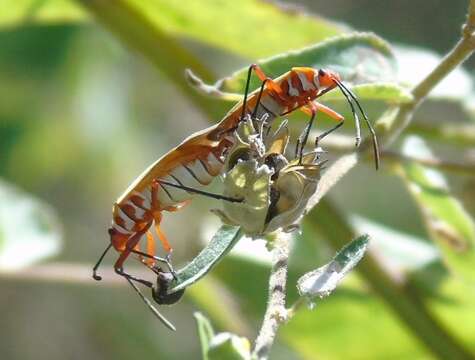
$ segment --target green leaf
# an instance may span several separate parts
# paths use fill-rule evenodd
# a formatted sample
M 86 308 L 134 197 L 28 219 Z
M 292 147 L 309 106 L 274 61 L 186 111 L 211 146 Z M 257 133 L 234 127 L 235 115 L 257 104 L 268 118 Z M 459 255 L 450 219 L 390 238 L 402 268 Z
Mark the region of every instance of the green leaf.
M 475 283 L 475 270 L 472 266 L 475 262 L 475 223 L 459 201 L 453 197 L 447 187 L 444 176 L 440 172 L 425 167 L 414 162 L 401 165 L 400 172 L 410 192 L 418 204 L 429 234 L 439 247 L 443 257 L 450 269 Z M 404 153 L 413 157 L 416 152 L 423 153 L 425 157 L 432 157 L 431 153 L 422 140 L 414 137 L 409 137 L 404 144 Z
M 208 360 L 250 360 L 250 343 L 248 339 L 244 337 L 240 337 L 234 334 L 224 332 L 216 335 L 211 341 L 208 353 Z
M 83 0 L 83 4 L 98 12 L 114 12 L 120 14 L 124 24 L 134 17 L 143 16 L 155 28 L 175 37 L 187 37 L 236 54 L 253 58 L 283 51 L 289 48 L 289 44 L 295 47 L 303 46 L 341 33 L 344 28 L 335 23 L 300 12 L 286 12 L 272 4 L 268 4 L 255 0 L 243 0 L 238 2 L 213 0 L 187 0 L 179 1 L 153 0 L 119 0 L 115 1 Z M 10 0 L 3 4 L 0 16 L 0 25 L 16 25 L 32 21 L 39 22 L 80 21 L 88 18 L 82 8 L 71 0 L 20 0 L 16 1 Z M 216 28 L 220 29 L 219 36 L 216 36 Z M 276 33 L 275 29 L 286 29 Z M 137 43 L 143 39 L 136 38 Z
M 202 352 L 202 356 L 203 360 L 208 360 L 208 353 L 211 340 L 215 335 L 214 331 L 210 322 L 204 315 L 199 312 L 194 312 L 194 316 L 197 323 L 198 333 Z
M 71 0 L 45 0 L 41 1 L 35 0 L 7 0 L 2 2 L 0 16 L 0 27 L 16 26 L 25 24 L 36 23 L 60 23 L 85 20 L 87 16 L 83 9 Z
M 168 293 L 171 294 L 186 288 L 196 282 L 204 276 L 228 253 L 241 237 L 240 227 L 223 225 L 217 232 L 205 248 L 189 263 L 183 268 L 177 271 L 177 280 L 174 281 L 170 287 Z
M 317 297 L 323 298 L 331 294 L 338 284 L 357 264 L 362 258 L 366 250 L 369 239 L 369 235 L 365 234 L 353 240 L 340 250 L 334 258 L 327 264 L 302 276 L 298 281 L 297 286 L 300 295 L 312 298 Z
M 293 67 L 329 68 L 338 72 L 344 80 L 357 84 L 395 80 L 395 62 L 389 45 L 379 37 L 370 33 L 353 33 L 346 35 L 342 35 L 323 42 L 317 43 L 311 46 L 288 52 L 257 62 L 267 75 L 274 78 L 288 71 Z M 248 69 L 245 67 L 237 71 L 230 76 L 223 79 L 215 85 L 221 91 L 240 94 L 244 92 Z M 257 78 L 253 77 L 251 84 L 251 90 L 256 88 L 261 84 Z
M 375 83 L 352 86 L 351 90 L 355 93 L 359 100 L 367 100 L 382 101 L 391 104 L 399 104 L 411 102 L 413 97 L 409 89 L 403 87 L 394 83 L 384 82 L 386 83 L 379 82 Z M 332 91 L 321 97 L 326 101 L 332 101 L 336 100 L 341 101 L 346 101 L 346 99 L 340 91 Z
M 306 14 L 290 14 L 280 10 L 274 5 L 255 0 L 230 1 L 210 0 L 188 0 L 178 1 L 156 0 L 123 0 L 114 2 L 113 7 L 117 3 L 121 3 L 137 12 L 145 14 L 152 23 L 167 33 L 179 37 L 186 37 L 232 52 L 241 56 L 253 58 L 279 52 L 287 49 L 291 46 L 297 47 L 316 42 L 342 32 L 342 27 L 324 19 L 310 16 Z M 98 2 L 99 0 L 89 0 L 86 2 Z M 285 31 L 275 31 L 275 29 L 285 29 Z M 219 28 L 219 35 L 215 32 Z
M 0 269 L 5 270 L 14 270 L 28 265 L 50 256 L 56 255 L 59 251 L 61 239 L 61 232 L 58 220 L 50 206 L 36 199 L 7 183 L 0 181 Z

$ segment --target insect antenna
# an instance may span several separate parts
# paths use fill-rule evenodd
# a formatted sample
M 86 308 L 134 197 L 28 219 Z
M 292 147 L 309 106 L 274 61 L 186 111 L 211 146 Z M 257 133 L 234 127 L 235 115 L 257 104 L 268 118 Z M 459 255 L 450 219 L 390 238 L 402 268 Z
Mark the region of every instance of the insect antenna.
M 349 95 L 346 91 L 346 88 L 343 87 L 342 83 L 335 80 L 335 82 L 346 99 L 351 108 L 351 111 L 355 121 L 355 128 L 356 134 L 355 139 L 356 137 L 356 142 L 355 146 L 358 147 L 360 144 L 361 140 L 361 136 L 360 121 L 357 113 Z
M 208 192 L 189 187 L 181 184 L 177 184 L 173 183 L 163 180 L 157 180 L 160 184 L 177 188 L 193 193 L 199 194 L 205 196 L 220 200 L 223 200 L 231 202 L 235 202 L 240 203 L 244 201 L 244 199 L 240 198 L 235 198 L 229 197 L 222 195 Z
M 373 146 L 373 150 L 375 159 L 375 166 L 377 170 L 379 168 L 380 160 L 378 140 L 377 141 L 376 133 L 369 120 L 365 112 L 361 106 L 355 94 L 347 87 L 343 83 L 339 81 L 334 79 L 334 81 L 340 89 L 344 95 L 351 107 L 353 115 L 355 116 L 355 125 L 357 129 L 357 143 L 359 146 L 358 137 L 358 133 L 360 132 L 359 127 L 359 120 L 356 115 L 354 107 L 351 100 L 353 100 L 357 106 L 364 119 L 367 126 L 371 134 Z
M 133 282 L 132 280 L 126 277 L 125 277 L 128 282 L 132 287 L 147 306 L 162 323 L 168 328 L 173 331 L 177 331 L 173 324 L 166 319 L 153 305 L 148 298 L 145 297 L 140 290 Z
M 250 83 L 250 81 L 251 75 L 254 68 L 252 65 L 249 68 L 246 81 L 245 92 L 242 107 L 241 121 L 244 119 L 246 110 L 247 101 Z
M 102 280 L 102 277 L 98 275 L 97 274 L 97 270 L 99 267 L 103 259 L 112 246 L 112 243 L 110 243 L 103 252 L 99 258 L 97 262 L 93 268 L 93 278 L 98 281 Z

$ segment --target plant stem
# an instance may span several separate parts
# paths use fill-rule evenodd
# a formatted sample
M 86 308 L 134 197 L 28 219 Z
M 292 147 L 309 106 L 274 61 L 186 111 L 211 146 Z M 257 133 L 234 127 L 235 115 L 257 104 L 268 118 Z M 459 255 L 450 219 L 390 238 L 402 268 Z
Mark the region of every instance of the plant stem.
M 394 313 L 413 333 L 415 338 L 420 340 L 433 354 L 442 359 L 473 359 L 473 354 L 461 343 L 450 334 L 427 307 L 414 288 L 403 280 L 390 273 L 381 263 L 376 256 L 372 254 L 370 249 L 358 265 L 356 270 Z M 346 244 L 346 240 L 356 237 L 350 225 L 344 220 L 344 216 L 326 200 L 321 200 L 317 209 L 313 211 L 307 216 L 308 224 L 320 231 L 335 249 L 339 249 Z
M 464 163 L 460 162 L 454 162 L 440 159 L 433 157 L 423 158 L 410 156 L 402 154 L 397 152 L 389 151 L 384 151 L 383 154 L 386 160 L 392 161 L 396 163 L 407 162 L 414 162 L 427 167 L 436 168 L 445 171 L 473 176 L 475 173 L 475 163 L 473 162 Z
M 414 98 L 413 102 L 401 105 L 397 116 L 393 123 L 395 125 L 387 132 L 384 144 L 386 147 L 393 143 L 407 127 L 412 121 L 414 112 L 421 103 L 434 87 L 442 80 L 453 70 L 462 63 L 472 54 L 475 49 L 475 17 L 474 12 L 475 4 L 475 0 L 470 0 L 466 25 L 463 26 L 462 37 L 454 47 L 442 60 L 436 68 L 423 80 L 413 88 L 412 93 Z
M 253 359 L 267 359 L 268 357 L 279 327 L 282 322 L 286 321 L 287 316 L 286 303 L 286 290 L 288 266 L 289 248 L 289 236 L 283 233 L 275 239 L 272 257 L 272 265 L 271 274 L 269 280 L 269 297 L 265 314 L 262 325 L 256 340 L 254 350 L 252 355 Z

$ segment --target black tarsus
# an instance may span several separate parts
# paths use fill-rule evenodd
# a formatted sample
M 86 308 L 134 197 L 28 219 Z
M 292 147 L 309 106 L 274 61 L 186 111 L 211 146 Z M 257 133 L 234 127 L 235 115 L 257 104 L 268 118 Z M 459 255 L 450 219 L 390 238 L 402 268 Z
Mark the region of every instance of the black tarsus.
M 110 243 L 106 248 L 101 255 L 93 268 L 93 275 L 92 275 L 95 280 L 98 281 L 102 280 L 102 277 L 98 275 L 97 274 L 97 270 L 99 267 L 103 259 L 112 246 L 112 243 Z

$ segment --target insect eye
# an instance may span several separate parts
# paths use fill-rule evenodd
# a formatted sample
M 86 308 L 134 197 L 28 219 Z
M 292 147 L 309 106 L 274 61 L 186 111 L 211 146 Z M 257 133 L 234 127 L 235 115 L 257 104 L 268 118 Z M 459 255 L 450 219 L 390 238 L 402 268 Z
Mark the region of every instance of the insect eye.
M 321 77 L 325 77 L 327 74 L 324 70 L 320 69 L 318 73 L 319 76 Z

